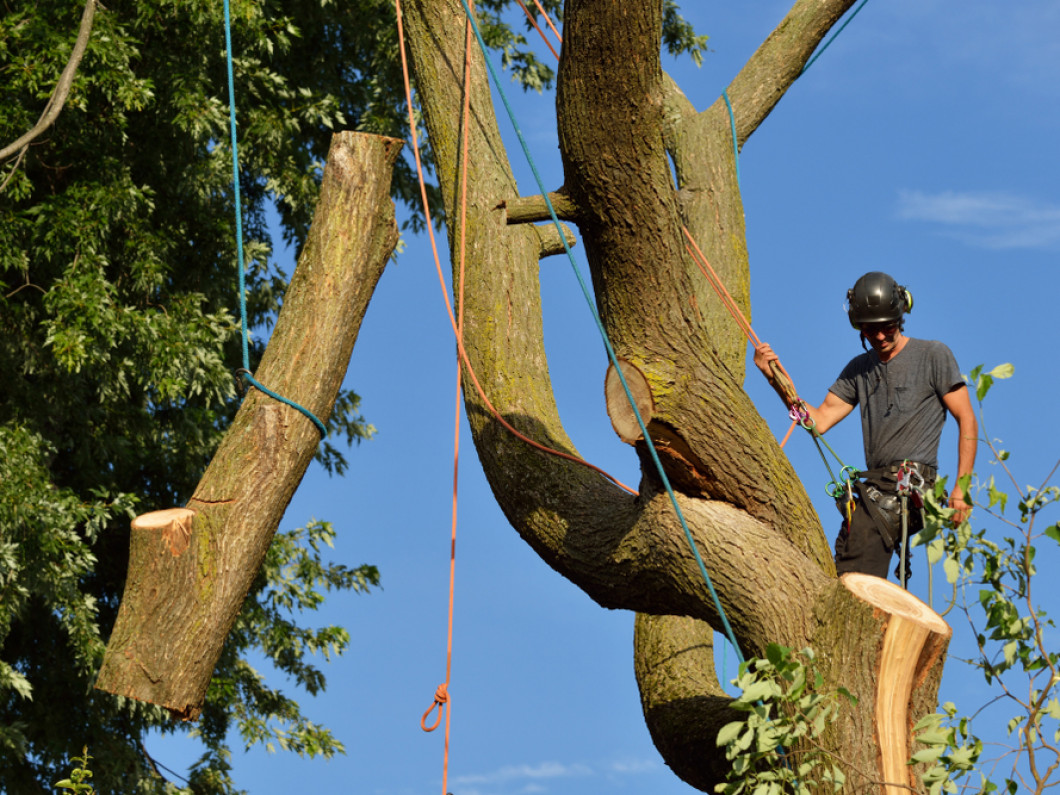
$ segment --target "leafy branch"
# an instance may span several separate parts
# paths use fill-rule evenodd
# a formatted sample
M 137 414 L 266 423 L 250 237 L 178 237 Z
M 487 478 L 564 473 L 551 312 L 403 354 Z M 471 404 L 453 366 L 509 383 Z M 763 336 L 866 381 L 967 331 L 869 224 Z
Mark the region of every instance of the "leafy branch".
M 771 643 L 766 650 L 766 657 L 748 660 L 741 664 L 735 684 L 743 693 L 729 706 L 748 714 L 744 720 L 729 723 L 718 733 L 717 742 L 732 765 L 727 781 L 716 786 L 714 791 L 727 795 L 792 792 L 803 795 L 827 786 L 837 792 L 845 786 L 846 777 L 837 759 L 816 742 L 836 719 L 842 702 L 856 703 L 856 698 L 844 688 L 822 693 L 823 677 L 816 669 L 813 649 L 805 648 L 795 655 L 790 648 Z
M 937 483 L 934 494 L 927 495 L 927 523 L 917 542 L 927 546 L 930 563 L 942 559 L 948 581 L 955 586 L 955 603 L 964 614 L 975 640 L 976 655 L 964 662 L 981 671 L 986 683 L 1001 693 L 975 715 L 995 705 L 1007 704 L 1016 709 L 1004 725 L 1016 742 L 992 762 L 991 771 L 1004 761 L 1010 766 L 1000 786 L 983 773 L 983 742 L 973 733 L 971 717 L 959 717 L 953 704 L 945 704 L 942 712 L 927 716 L 917 725 L 918 741 L 926 747 L 914 755 L 912 762 L 932 764 L 924 778 L 931 794 L 972 789 L 981 792 L 1041 792 L 1057 783 L 1060 756 L 1060 654 L 1047 648 L 1046 631 L 1056 626 L 1034 599 L 1036 545 L 1046 538 L 1060 544 L 1060 524 L 1054 522 L 1042 529 L 1043 513 L 1060 501 L 1060 487 L 1048 485 L 1058 469 L 1055 465 L 1039 487 L 1020 487 L 1007 463 L 1010 454 L 987 435 L 986 444 L 1016 490 L 1018 515 L 1006 514 L 1010 495 L 998 488 L 994 476 L 981 486 L 975 504 L 1012 534 L 997 541 L 995 529 L 974 529 L 967 518 L 955 527 L 952 522 L 953 511 L 944 506 L 944 482 Z M 1001 365 L 988 372 L 977 366 L 967 379 L 974 388 L 981 418 L 983 401 L 995 380 L 1012 376 L 1012 365 Z M 959 780 L 974 773 L 979 783 Z

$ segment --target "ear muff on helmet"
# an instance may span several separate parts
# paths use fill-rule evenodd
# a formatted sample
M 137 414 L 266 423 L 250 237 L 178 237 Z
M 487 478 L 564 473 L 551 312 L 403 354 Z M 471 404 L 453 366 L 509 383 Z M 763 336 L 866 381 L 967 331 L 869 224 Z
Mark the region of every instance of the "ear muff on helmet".
M 908 313 L 912 311 L 914 303 L 912 293 L 904 286 L 900 286 L 899 289 L 904 307 L 904 313 Z

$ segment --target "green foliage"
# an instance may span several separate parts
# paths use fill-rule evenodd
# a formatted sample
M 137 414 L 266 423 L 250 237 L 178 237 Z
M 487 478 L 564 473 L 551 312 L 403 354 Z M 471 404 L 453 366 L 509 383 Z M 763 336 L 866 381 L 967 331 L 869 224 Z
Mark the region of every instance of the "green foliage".
M 551 87 L 555 78 L 554 57 L 549 53 L 545 62 L 539 59 L 531 44 L 541 49 L 545 46 L 536 30 L 521 10 L 509 12 L 518 15 L 518 24 L 526 33 L 521 33 L 505 20 L 509 15 L 505 13 L 512 5 L 511 0 L 479 0 L 475 5 L 482 36 L 488 47 L 501 53 L 502 67 L 511 71 L 513 80 L 527 90 L 542 91 Z M 698 66 L 702 64 L 702 54 L 707 51 L 707 35 L 696 35 L 692 25 L 681 16 L 676 0 L 664 0 L 662 27 L 662 42 L 668 53 L 675 56 L 688 54 Z M 562 21 L 562 0 L 542 0 L 541 5 L 557 24 Z M 546 23 L 538 18 L 538 25 L 556 47 L 556 43 L 548 31 Z M 527 0 L 526 6 L 536 13 L 536 8 Z
M 75 793 L 84 793 L 87 795 L 94 795 L 94 790 L 91 785 L 86 780 L 92 777 L 92 773 L 88 766 L 90 757 L 87 750 L 87 746 L 84 746 L 81 758 L 76 756 L 73 760 L 81 765 L 74 768 L 70 778 L 61 780 L 54 785 L 59 788 L 71 790 Z
M 770 644 L 765 657 L 748 660 L 741 664 L 735 684 L 743 692 L 730 706 L 748 715 L 744 720 L 729 723 L 718 733 L 717 744 L 725 748 L 726 758 L 733 764 L 727 782 L 717 785 L 714 791 L 728 795 L 771 795 L 790 792 L 802 795 L 827 787 L 837 792 L 843 788 L 846 778 L 841 768 L 816 742 L 836 719 L 842 701 L 856 701 L 844 688 L 822 693 L 823 677 L 816 669 L 814 652 L 807 647 L 797 654 L 779 644 Z
M 1056 468 L 1040 487 L 1020 487 L 1005 462 L 1009 457 L 988 435 L 986 440 L 995 461 L 1010 480 L 1017 498 L 1017 515 L 1006 514 L 1010 495 L 1000 489 L 994 476 L 980 485 L 976 504 L 995 524 L 977 530 L 969 518 L 955 527 L 950 520 L 954 512 L 944 506 L 944 482 L 927 499 L 927 523 L 916 542 L 926 545 L 930 563 L 942 560 L 948 581 L 954 586 L 954 604 L 964 614 L 975 642 L 976 656 L 963 661 L 979 671 L 998 696 L 988 705 L 991 722 L 1005 725 L 1015 744 L 996 760 L 983 760 L 983 742 L 973 733 L 972 718 L 959 716 L 952 704 L 945 705 L 943 713 L 927 716 L 917 727 L 919 742 L 926 746 L 912 760 L 931 764 L 925 778 L 931 793 L 958 792 L 962 787 L 981 792 L 1041 791 L 1060 782 L 1060 655 L 1045 637 L 1056 626 L 1035 599 L 1033 590 L 1038 543 L 1060 543 L 1060 524 L 1043 525 L 1060 498 L 1060 487 L 1047 485 Z M 1012 365 L 1002 365 L 985 374 L 979 366 L 969 375 L 980 407 L 994 380 L 1011 376 Z M 1008 770 L 999 784 L 991 780 L 992 773 L 1003 760 Z M 1008 708 L 998 719 L 996 710 Z
M 0 791 L 36 792 L 56 780 L 87 739 L 93 744 L 95 789 L 106 793 L 176 791 L 158 775 L 141 742 L 149 730 L 190 731 L 153 707 L 115 698 L 91 688 L 123 589 L 132 513 L 185 503 L 238 406 L 231 370 L 239 365 L 233 197 L 221 3 L 117 0 L 98 7 L 88 48 L 59 119 L 21 156 L 0 164 L 0 431 Z M 383 0 L 336 4 L 299 0 L 281 5 L 241 0 L 232 9 L 245 226 L 252 367 L 261 355 L 266 331 L 283 299 L 286 278 L 273 260 L 270 228 L 298 248 L 308 230 L 332 130 L 355 129 L 404 136 L 404 103 L 394 45 L 393 5 Z M 216 672 L 219 685 L 210 692 L 198 730 L 206 754 L 190 775 L 199 793 L 234 792 L 228 773 L 226 733 L 233 726 L 252 742 L 271 739 L 306 755 L 327 755 L 341 748 L 325 729 L 307 721 L 294 701 L 265 686 L 247 662 L 255 654 L 311 692 L 323 690 L 325 677 L 308 660 L 346 648 L 343 629 L 304 630 L 293 616 L 316 607 L 326 590 L 362 590 L 378 578 L 370 569 L 349 571 L 322 563 L 316 547 L 331 533 L 316 526 L 281 536 L 248 602 Z M 23 0 L 0 6 L 0 143 L 7 144 L 31 128 L 41 113 L 71 52 L 81 13 L 79 3 Z M 353 392 L 341 394 L 319 457 L 330 470 L 343 472 L 345 446 L 370 434 Z M 403 163 L 394 184 L 398 198 L 416 193 L 412 171 Z M 289 647 L 272 639 L 287 634 Z
M 708 50 L 707 46 L 708 36 L 696 34 L 692 26 L 680 15 L 678 6 L 675 0 L 664 0 L 663 35 L 663 43 L 669 53 L 676 56 L 686 53 L 691 57 L 696 66 L 702 66 L 702 54 Z

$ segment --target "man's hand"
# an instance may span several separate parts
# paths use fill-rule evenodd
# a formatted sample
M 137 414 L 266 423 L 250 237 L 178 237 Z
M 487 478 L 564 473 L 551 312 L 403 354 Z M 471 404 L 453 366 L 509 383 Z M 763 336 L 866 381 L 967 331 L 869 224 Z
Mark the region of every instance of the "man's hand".
M 768 343 L 763 343 L 755 347 L 754 363 L 767 379 L 772 382 L 774 376 L 769 363 L 775 361 L 779 362 L 779 358 Z
M 951 518 L 953 526 L 957 526 L 971 515 L 972 505 L 966 501 L 965 496 L 959 487 L 955 487 L 949 498 L 948 503 L 949 507 L 955 511 Z

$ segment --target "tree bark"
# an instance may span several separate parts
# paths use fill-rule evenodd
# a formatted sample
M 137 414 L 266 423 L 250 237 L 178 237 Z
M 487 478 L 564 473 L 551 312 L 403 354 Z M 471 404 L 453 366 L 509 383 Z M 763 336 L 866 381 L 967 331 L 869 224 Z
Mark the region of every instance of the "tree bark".
M 947 633 L 914 631 L 922 650 L 915 654 L 887 644 L 895 606 L 871 589 L 854 592 L 837 578 L 819 519 L 792 469 L 742 388 L 746 344 L 686 252 L 683 229 L 688 228 L 746 314 L 749 309 L 749 268 L 734 154 L 797 78 L 814 49 L 853 0 L 800 0 L 728 88 L 736 129 L 735 147 L 724 99 L 698 113 L 659 66 L 662 1 L 568 0 L 557 95 L 564 186 L 549 189 L 583 236 L 599 311 L 623 368 L 641 375 L 637 403 L 651 409 L 648 428 L 744 656 L 761 655 L 771 641 L 795 648 L 812 645 L 827 662 L 827 686 L 845 686 L 861 699 L 826 742 L 851 768 L 851 790 L 900 774 L 878 757 L 879 702 L 903 703 L 907 716 L 884 721 L 892 733 L 933 707 Z M 640 494 L 633 498 L 586 467 L 532 449 L 505 431 L 465 376 L 465 400 L 477 450 L 496 498 L 513 526 L 544 560 L 603 606 L 637 610 L 636 666 L 645 713 L 656 744 L 677 775 L 707 791 L 725 771 L 712 737 L 732 715 L 710 665 L 709 633 L 722 622 L 656 472 L 644 466 Z M 495 122 L 484 63 L 477 49 L 471 52 L 466 285 L 464 345 L 489 403 L 513 426 L 543 444 L 574 454 L 554 404 L 542 339 L 537 238 L 529 222 L 542 220 L 543 199 L 518 195 Z M 407 27 L 419 95 L 436 159 L 447 217 L 456 218 L 465 20 L 460 0 L 408 0 Z M 911 687 L 882 697 L 874 688 L 881 671 L 907 680 Z M 621 415 L 615 428 L 644 455 L 644 443 Z M 887 740 L 893 750 L 909 746 L 907 734 Z M 452 225 L 449 249 L 460 250 Z
M 127 585 L 96 686 L 116 694 L 162 705 L 183 719 L 198 715 L 217 659 L 286 508 L 321 440 L 315 424 L 301 413 L 253 389 L 247 397 L 187 506 L 134 522 Z M 400 151 L 400 140 L 342 132 L 333 138 L 314 221 L 255 380 L 304 407 L 326 423 L 338 394 L 367 304 L 398 239 L 390 188 L 392 167 Z

